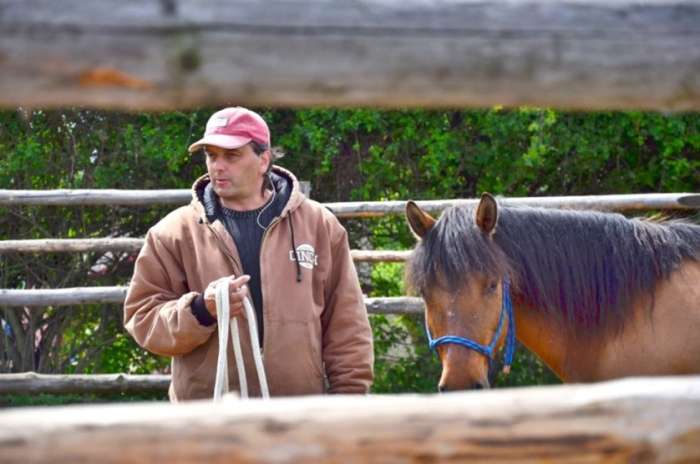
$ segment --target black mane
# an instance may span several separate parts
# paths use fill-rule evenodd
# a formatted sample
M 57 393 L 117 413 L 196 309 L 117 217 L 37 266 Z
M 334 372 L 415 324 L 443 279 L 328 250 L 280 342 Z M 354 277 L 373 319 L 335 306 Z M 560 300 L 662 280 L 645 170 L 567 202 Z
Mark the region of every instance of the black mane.
M 461 206 L 447 209 L 415 250 L 407 271 L 408 285 L 420 292 L 437 285 L 447 286 L 450 291 L 455 291 L 475 273 L 483 273 L 495 277 L 510 276 L 514 293 L 536 308 L 561 315 L 574 326 L 594 328 L 617 322 L 618 326 L 629 311 L 634 298 L 642 294 L 652 297 L 657 281 L 666 277 L 686 259 L 700 260 L 700 226 L 684 221 L 655 222 L 642 219 L 628 219 L 620 214 L 521 207 L 499 207 L 498 221 L 492 239 L 485 236 L 474 222 L 474 208 Z

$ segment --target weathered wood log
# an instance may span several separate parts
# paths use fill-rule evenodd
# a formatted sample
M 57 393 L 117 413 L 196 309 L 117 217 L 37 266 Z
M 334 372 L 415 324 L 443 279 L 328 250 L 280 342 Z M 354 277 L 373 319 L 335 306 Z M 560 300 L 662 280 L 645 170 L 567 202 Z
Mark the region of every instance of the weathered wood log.
M 356 262 L 403 262 L 409 259 L 412 252 L 411 250 L 351 250 L 351 255 L 355 263 Z
M 127 287 L 106 286 L 104 287 L 87 287 L 52 289 L 0 289 L 0 306 L 62 306 L 87 304 L 124 303 Z
M 45 206 L 100 205 L 114 205 L 147 206 L 158 204 L 184 204 L 190 201 L 191 193 L 188 189 L 174 190 L 48 190 L 44 191 L 26 190 L 0 190 L 0 205 L 41 205 Z M 501 199 L 503 204 L 580 209 L 591 209 L 629 212 L 653 210 L 677 210 L 700 209 L 700 193 L 651 193 L 649 194 L 630 194 L 538 197 L 510 197 Z M 374 202 L 330 202 L 323 205 L 340 217 L 346 218 L 361 217 L 378 217 L 390 214 L 403 214 L 406 201 L 376 201 Z M 448 199 L 444 200 L 425 200 L 416 202 L 423 208 L 432 213 L 437 213 L 451 206 L 459 204 L 475 204 L 478 199 Z
M 96 252 L 117 251 L 134 253 L 139 251 L 143 245 L 145 239 L 137 238 L 100 238 L 98 239 L 42 239 L 8 240 L 0 241 L 0 254 L 12 252 L 29 253 L 72 252 Z
M 114 303 L 119 304 L 123 303 L 126 295 L 127 287 L 85 287 L 54 289 L 0 289 L 0 306 L 40 307 L 47 306 L 67 306 L 83 304 L 103 304 Z M 379 298 L 365 298 L 365 303 L 370 313 L 394 314 L 403 314 L 420 313 L 424 310 L 421 298 L 409 297 L 381 297 Z
M 95 252 L 118 251 L 134 253 L 138 252 L 143 245 L 145 239 L 135 238 L 106 238 L 104 239 L 43 239 L 9 240 L 0 241 L 0 254 L 12 252 L 29 253 L 70 252 Z M 404 262 L 412 252 L 406 250 L 351 250 L 351 256 L 355 262 Z
M 419 314 L 423 314 L 425 306 L 423 300 L 417 297 L 385 297 L 365 298 L 365 303 L 368 313 L 373 314 L 394 314 L 398 315 Z
M 114 205 L 137 206 L 148 206 L 159 204 L 183 205 L 192 200 L 192 192 L 187 189 L 135 190 L 101 189 L 83 189 L 79 190 L 61 189 L 54 190 L 0 190 L 0 205 L 24 205 L 55 206 L 64 205 L 68 206 L 87 205 Z
M 28 408 L 16 408 L 0 412 L 0 454 L 4 463 L 44 463 L 104 462 L 109 463 L 162 462 L 174 463 L 207 462 L 285 463 L 294 462 L 330 463 L 345 462 L 391 463 L 416 462 L 506 462 L 615 463 L 631 462 L 675 463 L 700 461 L 700 377 L 640 378 L 588 385 L 572 385 L 428 395 L 320 396 L 263 400 L 227 400 L 222 403 L 193 402 L 174 405 L 159 403 Z
M 700 194 L 686 193 L 666 193 L 662 194 L 623 194 L 579 196 L 523 197 L 508 197 L 499 199 L 502 205 L 509 206 L 522 206 L 575 209 L 587 209 L 604 211 L 633 212 L 656 210 L 684 210 L 700 208 Z M 353 217 L 379 217 L 390 214 L 404 214 L 406 201 L 385 201 L 383 202 L 359 202 L 325 203 L 326 207 L 338 217 L 348 218 Z M 438 214 L 451 206 L 464 205 L 476 205 L 479 199 L 449 199 L 447 200 L 432 200 L 416 201 L 422 208 L 433 214 Z
M 79 106 L 159 110 L 220 104 L 224 101 L 252 105 L 302 106 L 321 105 L 407 107 L 477 107 L 526 105 L 584 109 L 700 109 L 700 5 L 692 0 L 553 1 L 549 0 L 444 2 L 367 0 L 349 2 L 342 0 L 288 2 L 284 0 L 215 2 L 200 0 L 155 0 L 138 2 L 65 0 L 59 3 L 39 0 L 2 0 L 0 7 L 0 56 L 4 78 L 0 82 L 0 106 L 58 107 Z
M 192 199 L 192 191 L 188 189 L 131 190 L 119 189 L 88 189 L 22 190 L 0 189 L 0 204 L 15 205 L 31 205 L 48 206 L 71 205 L 106 205 L 147 206 L 159 204 L 183 205 L 189 203 Z M 300 192 L 310 197 L 312 188 L 310 181 L 299 180 Z
M 0 395 L 7 394 L 101 394 L 166 392 L 170 382 L 170 375 L 139 375 L 117 374 L 99 374 L 81 375 L 77 374 L 61 375 L 40 374 L 31 372 L 12 374 L 0 374 Z

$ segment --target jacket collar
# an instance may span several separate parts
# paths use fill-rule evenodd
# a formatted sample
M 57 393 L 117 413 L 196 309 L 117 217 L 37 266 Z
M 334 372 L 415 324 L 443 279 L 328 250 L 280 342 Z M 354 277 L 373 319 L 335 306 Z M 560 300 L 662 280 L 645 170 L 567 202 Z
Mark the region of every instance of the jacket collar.
M 273 166 L 270 176 L 279 202 L 283 202 L 284 206 L 279 217 L 284 217 L 299 207 L 305 198 L 304 194 L 301 192 L 298 180 L 290 171 L 278 166 Z M 208 174 L 204 174 L 193 183 L 192 190 L 192 199 L 191 204 L 195 209 L 200 217 L 208 223 L 212 223 L 219 216 L 220 208 L 218 198 L 212 189 L 210 179 Z

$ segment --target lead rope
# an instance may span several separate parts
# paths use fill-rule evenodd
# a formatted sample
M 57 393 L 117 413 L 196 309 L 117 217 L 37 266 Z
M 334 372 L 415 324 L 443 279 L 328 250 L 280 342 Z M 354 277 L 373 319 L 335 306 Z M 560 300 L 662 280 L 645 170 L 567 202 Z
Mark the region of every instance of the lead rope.
M 215 286 L 215 295 L 218 324 L 219 348 L 214 390 L 214 402 L 220 401 L 223 395 L 228 392 L 228 372 L 227 351 L 229 324 L 232 339 L 239 381 L 241 398 L 248 398 L 247 380 L 245 371 L 238 327 L 237 318 L 232 318 L 234 323 L 230 324 L 229 281 L 222 281 Z M 269 391 L 260 350 L 255 313 L 249 300 L 246 296 L 243 302 L 249 329 L 251 344 L 262 397 L 266 399 L 269 398 Z

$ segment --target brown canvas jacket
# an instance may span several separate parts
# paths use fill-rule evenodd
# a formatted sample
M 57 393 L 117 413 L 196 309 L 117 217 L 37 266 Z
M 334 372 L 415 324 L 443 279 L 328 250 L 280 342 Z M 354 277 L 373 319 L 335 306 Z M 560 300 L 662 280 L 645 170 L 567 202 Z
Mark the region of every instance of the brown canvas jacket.
M 275 219 L 264 234 L 261 247 L 261 278 L 264 328 L 263 357 L 271 396 L 331 393 L 367 393 L 373 377 L 372 337 L 360 287 L 348 247 L 347 233 L 332 213 L 303 195 L 294 176 L 282 168 L 274 167 L 275 173 L 287 177 L 293 185 L 289 200 L 279 218 Z M 191 311 L 192 301 L 213 281 L 224 276 L 242 274 L 235 242 L 220 221 L 209 222 L 197 192 L 210 181 L 206 175 L 193 184 L 193 202 L 172 212 L 150 229 L 136 263 L 124 306 L 124 321 L 126 329 L 142 347 L 154 353 L 172 357 L 172 379 L 169 394 L 172 401 L 212 397 L 218 352 L 218 337 L 216 325 L 202 326 Z M 257 397 L 260 393 L 245 319 L 238 318 L 250 394 Z M 238 382 L 231 342 L 229 342 L 228 367 L 231 390 L 238 390 Z M 294 259 L 293 242 L 299 256 L 302 282 L 297 282 L 297 266 Z

